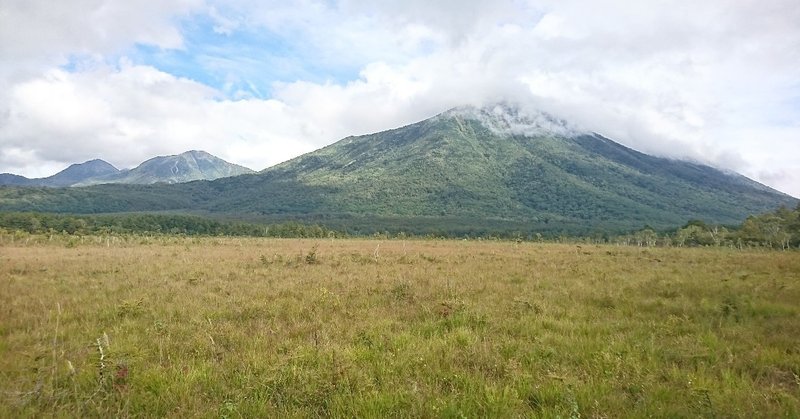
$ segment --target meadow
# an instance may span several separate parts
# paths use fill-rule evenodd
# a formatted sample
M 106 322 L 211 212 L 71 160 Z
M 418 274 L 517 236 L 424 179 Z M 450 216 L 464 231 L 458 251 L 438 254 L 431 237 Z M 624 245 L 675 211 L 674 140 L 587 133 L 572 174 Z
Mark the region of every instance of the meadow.
M 479 241 L 137 237 L 63 237 L 18 235 L 0 236 L 0 417 L 478 417 L 551 417 L 574 418 L 639 417 L 800 417 L 800 254 L 796 251 L 737 250 L 725 248 L 658 248 Z

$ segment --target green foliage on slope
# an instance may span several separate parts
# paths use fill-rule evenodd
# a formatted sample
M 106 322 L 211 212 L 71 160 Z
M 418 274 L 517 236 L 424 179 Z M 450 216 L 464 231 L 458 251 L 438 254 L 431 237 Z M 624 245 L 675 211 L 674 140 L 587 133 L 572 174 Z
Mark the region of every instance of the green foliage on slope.
M 456 217 L 494 218 L 545 225 L 550 222 L 602 227 L 621 227 L 648 224 L 663 227 L 682 224 L 688 219 L 697 218 L 723 223 L 737 223 L 748 215 L 795 203 L 795 199 L 740 176 L 727 174 L 706 166 L 644 155 L 597 135 L 581 135 L 570 137 L 548 134 L 533 137 L 496 134 L 479 121 L 455 114 L 432 119 L 399 129 L 366 136 L 349 138 L 266 171 L 264 175 L 298 181 L 309 186 L 334 192 L 325 198 L 320 209 L 324 211 L 391 216 Z

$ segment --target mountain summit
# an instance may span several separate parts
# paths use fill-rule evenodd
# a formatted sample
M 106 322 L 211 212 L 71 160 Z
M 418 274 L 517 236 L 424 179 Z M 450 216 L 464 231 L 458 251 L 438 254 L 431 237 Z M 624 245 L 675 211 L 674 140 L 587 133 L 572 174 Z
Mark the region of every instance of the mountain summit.
M 571 125 L 567 121 L 541 111 L 533 109 L 523 109 L 505 102 L 482 107 L 468 106 L 457 107 L 438 115 L 438 118 L 460 118 L 474 120 L 479 122 L 495 134 L 499 136 L 517 135 L 528 136 L 556 135 L 567 136 L 574 136 L 582 134 L 589 134 Z
M 118 169 L 109 163 L 99 159 L 95 159 L 79 164 L 75 164 L 71 165 L 66 169 L 46 179 L 47 186 L 61 187 L 74 185 L 87 179 L 119 173 Z

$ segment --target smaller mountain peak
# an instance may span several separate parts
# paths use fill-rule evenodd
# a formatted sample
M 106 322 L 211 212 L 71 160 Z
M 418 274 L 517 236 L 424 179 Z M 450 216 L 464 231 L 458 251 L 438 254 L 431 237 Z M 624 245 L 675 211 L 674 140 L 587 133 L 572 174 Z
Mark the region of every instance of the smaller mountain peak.
M 82 165 L 87 167 L 106 168 L 113 169 L 113 171 L 117 171 L 118 169 L 111 164 L 101 159 L 92 159 L 80 164 L 78 164 L 78 165 Z M 76 166 L 76 165 L 72 165 L 72 166 Z
M 508 102 L 499 102 L 478 107 L 469 105 L 454 108 L 442 114 L 443 117 L 461 117 L 476 120 L 495 133 L 501 135 L 521 135 L 525 136 L 558 135 L 571 137 L 584 133 L 583 131 L 563 120 L 541 110 Z

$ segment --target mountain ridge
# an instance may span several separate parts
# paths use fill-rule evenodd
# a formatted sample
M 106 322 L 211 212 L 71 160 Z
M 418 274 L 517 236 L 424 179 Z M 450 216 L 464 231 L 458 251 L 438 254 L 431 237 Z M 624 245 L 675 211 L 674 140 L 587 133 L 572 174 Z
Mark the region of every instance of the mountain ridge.
M 51 176 L 40 178 L 29 178 L 14 174 L 6 173 L 0 174 L 0 185 L 35 186 L 58 187 L 65 187 L 70 186 L 89 178 L 114 174 L 120 172 L 117 168 L 105 161 L 100 159 L 94 159 L 79 163 L 73 164 Z
M 244 217 L 250 219 L 299 219 L 325 223 L 335 227 L 373 229 L 411 228 L 423 232 L 442 228 L 467 234 L 474 231 L 499 228 L 539 231 L 583 233 L 599 230 L 627 230 L 649 225 L 660 229 L 681 225 L 694 218 L 714 223 L 739 223 L 749 215 L 797 204 L 798 200 L 740 175 L 731 175 L 706 165 L 646 155 L 593 132 L 575 129 L 568 122 L 540 113 L 532 116 L 512 107 L 493 107 L 454 109 L 406 126 L 367 135 L 347 137 L 328 146 L 249 175 L 173 185 L 147 186 L 104 185 L 64 192 L 30 192 L 30 196 L 11 198 L 0 195 L 0 203 L 9 208 L 67 212 L 179 211 Z
M 198 150 L 192 150 L 175 155 L 157 156 L 149 159 L 134 168 L 105 176 L 91 179 L 75 184 L 75 186 L 88 186 L 106 183 L 141 184 L 164 183 L 182 183 L 200 180 L 213 180 L 224 177 L 237 176 L 243 174 L 254 173 L 251 169 L 228 162 L 204 151 Z
M 225 161 L 204 151 L 198 150 L 191 150 L 177 155 L 157 156 L 149 159 L 134 168 L 120 170 L 109 163 L 99 159 L 94 159 L 81 163 L 73 164 L 61 171 L 49 177 L 29 179 L 23 176 L 7 173 L 0 174 L 0 185 L 26 186 L 63 187 L 86 186 L 108 183 L 147 184 L 160 182 L 169 183 L 180 183 L 198 180 L 213 180 L 221 177 L 234 176 L 241 174 L 254 173 L 251 169 Z M 169 169 L 170 164 L 175 171 Z

